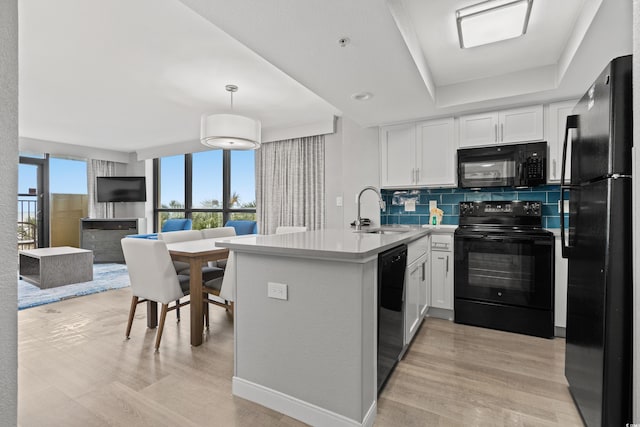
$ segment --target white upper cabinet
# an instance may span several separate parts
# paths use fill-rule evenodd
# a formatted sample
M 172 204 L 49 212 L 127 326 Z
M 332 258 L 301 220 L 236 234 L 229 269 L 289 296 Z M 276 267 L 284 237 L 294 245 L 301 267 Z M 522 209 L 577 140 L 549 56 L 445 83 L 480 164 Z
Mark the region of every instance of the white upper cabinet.
M 500 111 L 499 115 L 500 135 L 500 142 L 506 143 L 543 140 L 544 136 L 543 109 L 542 105 Z
M 548 115 L 546 135 L 549 149 L 548 180 L 549 183 L 555 183 L 559 182 L 561 178 L 562 158 L 565 133 L 566 118 L 570 115 L 578 100 L 570 100 L 549 104 L 548 109 Z M 567 155 L 566 172 L 565 171 L 567 182 L 570 177 L 570 149 L 571 145 L 569 140 Z M 568 137 L 571 138 L 572 134 L 571 132 Z
M 455 186 L 456 178 L 456 143 L 454 121 L 453 117 L 423 122 L 382 127 L 380 131 L 381 187 L 438 186 Z
M 454 118 L 446 118 L 439 120 L 434 120 L 422 122 L 417 124 L 416 134 L 417 140 L 417 157 L 419 165 L 417 171 L 416 183 L 421 186 L 456 186 L 456 157 L 457 145 L 455 135 Z
M 459 120 L 460 148 L 488 145 L 498 143 L 498 112 L 483 113 L 463 116 L 461 116 Z
M 415 181 L 416 143 L 416 128 L 415 124 L 404 124 L 398 125 L 382 127 L 380 131 L 381 187 L 396 186 L 413 185 Z
M 461 116 L 459 121 L 460 143 L 460 148 L 490 145 L 500 143 L 508 143 L 543 140 L 544 136 L 543 109 L 542 105 L 535 105 L 526 107 Z

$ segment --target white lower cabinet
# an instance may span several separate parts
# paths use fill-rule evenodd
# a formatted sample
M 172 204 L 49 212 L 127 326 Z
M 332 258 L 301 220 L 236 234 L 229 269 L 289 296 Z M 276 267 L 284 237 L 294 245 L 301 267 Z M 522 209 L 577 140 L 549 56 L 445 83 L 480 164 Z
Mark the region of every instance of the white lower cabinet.
M 453 251 L 453 236 L 449 234 L 443 234 L 441 235 L 435 234 L 431 236 L 431 306 L 437 308 L 449 310 L 453 310 Z
M 421 323 L 422 318 L 421 314 L 422 310 L 421 298 L 424 292 L 426 280 L 426 273 L 427 255 L 425 253 L 407 267 L 405 282 L 405 333 L 404 342 L 406 346 L 410 343 Z
M 422 264 L 422 278 L 423 280 L 420 286 L 419 293 L 419 314 L 421 319 L 423 319 L 427 313 L 428 309 L 431 305 L 431 283 L 430 252 L 428 249 Z
M 563 258 L 562 259 L 561 246 L 561 240 L 560 236 L 556 236 L 555 241 L 555 296 L 554 319 L 554 323 L 555 327 L 566 328 L 566 321 L 568 278 L 568 260 Z

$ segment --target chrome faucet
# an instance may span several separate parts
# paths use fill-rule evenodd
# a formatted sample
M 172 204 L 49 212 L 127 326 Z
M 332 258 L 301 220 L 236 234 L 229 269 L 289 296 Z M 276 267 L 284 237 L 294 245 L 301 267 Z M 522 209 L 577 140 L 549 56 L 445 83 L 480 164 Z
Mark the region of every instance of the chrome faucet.
M 384 211 L 386 207 L 386 205 L 383 199 L 379 190 L 375 187 L 371 186 L 367 186 L 360 191 L 357 198 L 357 218 L 355 224 L 356 230 L 361 230 L 362 223 L 361 212 L 361 196 L 366 190 L 370 190 L 375 192 L 379 196 L 379 201 L 380 209 Z

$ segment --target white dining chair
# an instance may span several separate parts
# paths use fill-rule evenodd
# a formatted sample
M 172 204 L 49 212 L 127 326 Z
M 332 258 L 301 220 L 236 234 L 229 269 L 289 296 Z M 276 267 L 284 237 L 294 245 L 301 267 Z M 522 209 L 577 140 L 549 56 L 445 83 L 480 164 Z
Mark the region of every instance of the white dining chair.
M 285 234 L 308 231 L 308 228 L 305 226 L 278 226 L 276 229 L 275 234 Z
M 209 325 L 209 313 L 208 304 L 220 306 L 233 313 L 233 304 L 219 295 L 224 281 L 229 281 L 224 277 L 228 274 L 226 268 L 228 264 L 228 259 L 223 259 L 221 260 L 213 261 L 209 262 L 209 266 L 216 266 L 225 269 L 225 272 L 223 276 L 208 281 L 204 281 L 203 286 L 203 291 L 205 294 L 205 308 L 204 306 L 205 325 L 208 329 Z M 236 236 L 236 231 L 234 227 L 218 227 L 216 228 L 203 229 L 202 232 L 204 238 L 214 238 L 231 237 Z M 212 295 L 221 299 L 225 301 L 223 302 L 219 301 L 208 296 Z
M 173 243 L 192 240 L 198 240 L 203 238 L 202 232 L 199 230 L 181 230 L 179 231 L 175 231 L 160 233 L 158 233 L 158 239 L 166 242 L 167 243 Z
M 180 231 L 175 231 L 158 234 L 158 239 L 168 243 L 177 243 L 187 241 L 199 240 L 203 238 L 203 234 L 201 230 L 182 230 Z M 218 277 L 221 277 L 224 270 L 214 265 L 202 266 L 202 273 L 204 281 L 212 280 Z M 189 263 L 178 261 L 173 261 L 174 268 L 179 275 L 190 275 L 190 267 Z
M 167 243 L 174 243 L 192 240 L 197 240 L 202 239 L 202 234 L 200 230 L 180 230 L 178 231 L 173 231 L 161 233 L 158 233 L 158 240 L 162 240 Z M 189 263 L 181 261 L 173 261 L 176 272 L 180 273 L 182 271 L 189 269 Z
M 215 228 L 209 228 L 201 230 L 203 238 L 210 238 L 229 237 L 236 236 L 236 231 L 234 227 L 217 227 Z
M 203 292 L 206 294 L 204 311 L 205 319 L 205 325 L 208 330 L 209 326 L 209 315 L 208 304 L 216 305 L 224 308 L 233 315 L 235 306 L 234 299 L 234 295 L 236 283 L 235 256 L 234 251 L 229 251 L 225 272 L 223 276 L 203 283 Z M 209 297 L 210 294 L 224 301 L 223 303 Z
M 236 231 L 234 227 L 218 227 L 214 228 L 202 229 L 203 238 L 214 238 L 231 237 L 236 236 Z M 218 267 L 224 269 L 226 269 L 227 259 L 223 259 L 215 261 L 209 261 L 208 264 L 211 267 Z
M 167 312 L 190 303 L 188 301 L 181 303 L 179 299 L 189 295 L 189 276 L 177 275 L 174 268 L 168 251 L 164 241 L 160 240 L 125 238 L 121 240 L 121 244 L 129 276 L 132 293 L 132 297 L 125 338 L 129 339 L 137 304 L 148 301 L 162 304 L 158 328 L 156 333 L 155 350 L 158 351 L 164 327 Z M 170 307 L 170 303 L 177 302 Z

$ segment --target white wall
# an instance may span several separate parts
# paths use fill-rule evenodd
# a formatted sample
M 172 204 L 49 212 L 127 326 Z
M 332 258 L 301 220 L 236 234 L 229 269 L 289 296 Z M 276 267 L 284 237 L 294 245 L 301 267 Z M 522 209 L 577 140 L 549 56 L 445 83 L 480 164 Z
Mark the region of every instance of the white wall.
M 15 229 L 17 218 L 17 207 L 16 202 L 18 167 L 18 12 L 16 0 L 0 1 L 0 67 L 0 97 L 2 104 L 0 111 L 0 144 L 2 151 L 0 158 L 0 215 L 0 257 L 2 261 L 0 269 L 0 285 L 2 297 L 0 301 L 0 322 L 2 326 L 0 336 L 0 425 L 17 426 L 17 276 L 17 249 Z
M 117 165 L 116 172 L 117 175 L 129 176 L 147 176 L 147 200 L 152 199 L 152 192 L 148 190 L 152 182 L 152 174 L 146 175 L 145 165 L 145 161 L 138 161 L 134 152 L 128 155 L 127 163 L 122 163 Z M 141 218 L 145 217 L 145 202 L 124 202 L 115 204 L 115 214 L 116 218 Z M 149 221 L 147 218 L 147 225 Z
M 97 159 L 125 163 L 129 162 L 130 154 L 123 152 L 105 149 L 101 149 L 85 146 L 21 137 L 19 138 L 19 148 L 21 152 L 36 154 L 48 153 L 55 157 L 70 157 L 82 159 Z
M 379 188 L 380 181 L 379 172 L 378 127 L 362 128 L 350 119 L 344 117 L 339 119 L 336 128 L 336 134 L 325 136 L 325 170 L 326 212 L 326 228 L 345 228 L 356 218 L 357 206 L 355 202 L 356 196 L 363 187 L 372 185 Z M 361 216 L 372 219 L 372 225 L 380 225 L 380 214 L 377 196 L 373 192 L 367 191 L 362 196 Z M 343 207 L 336 206 L 336 197 L 343 197 Z

